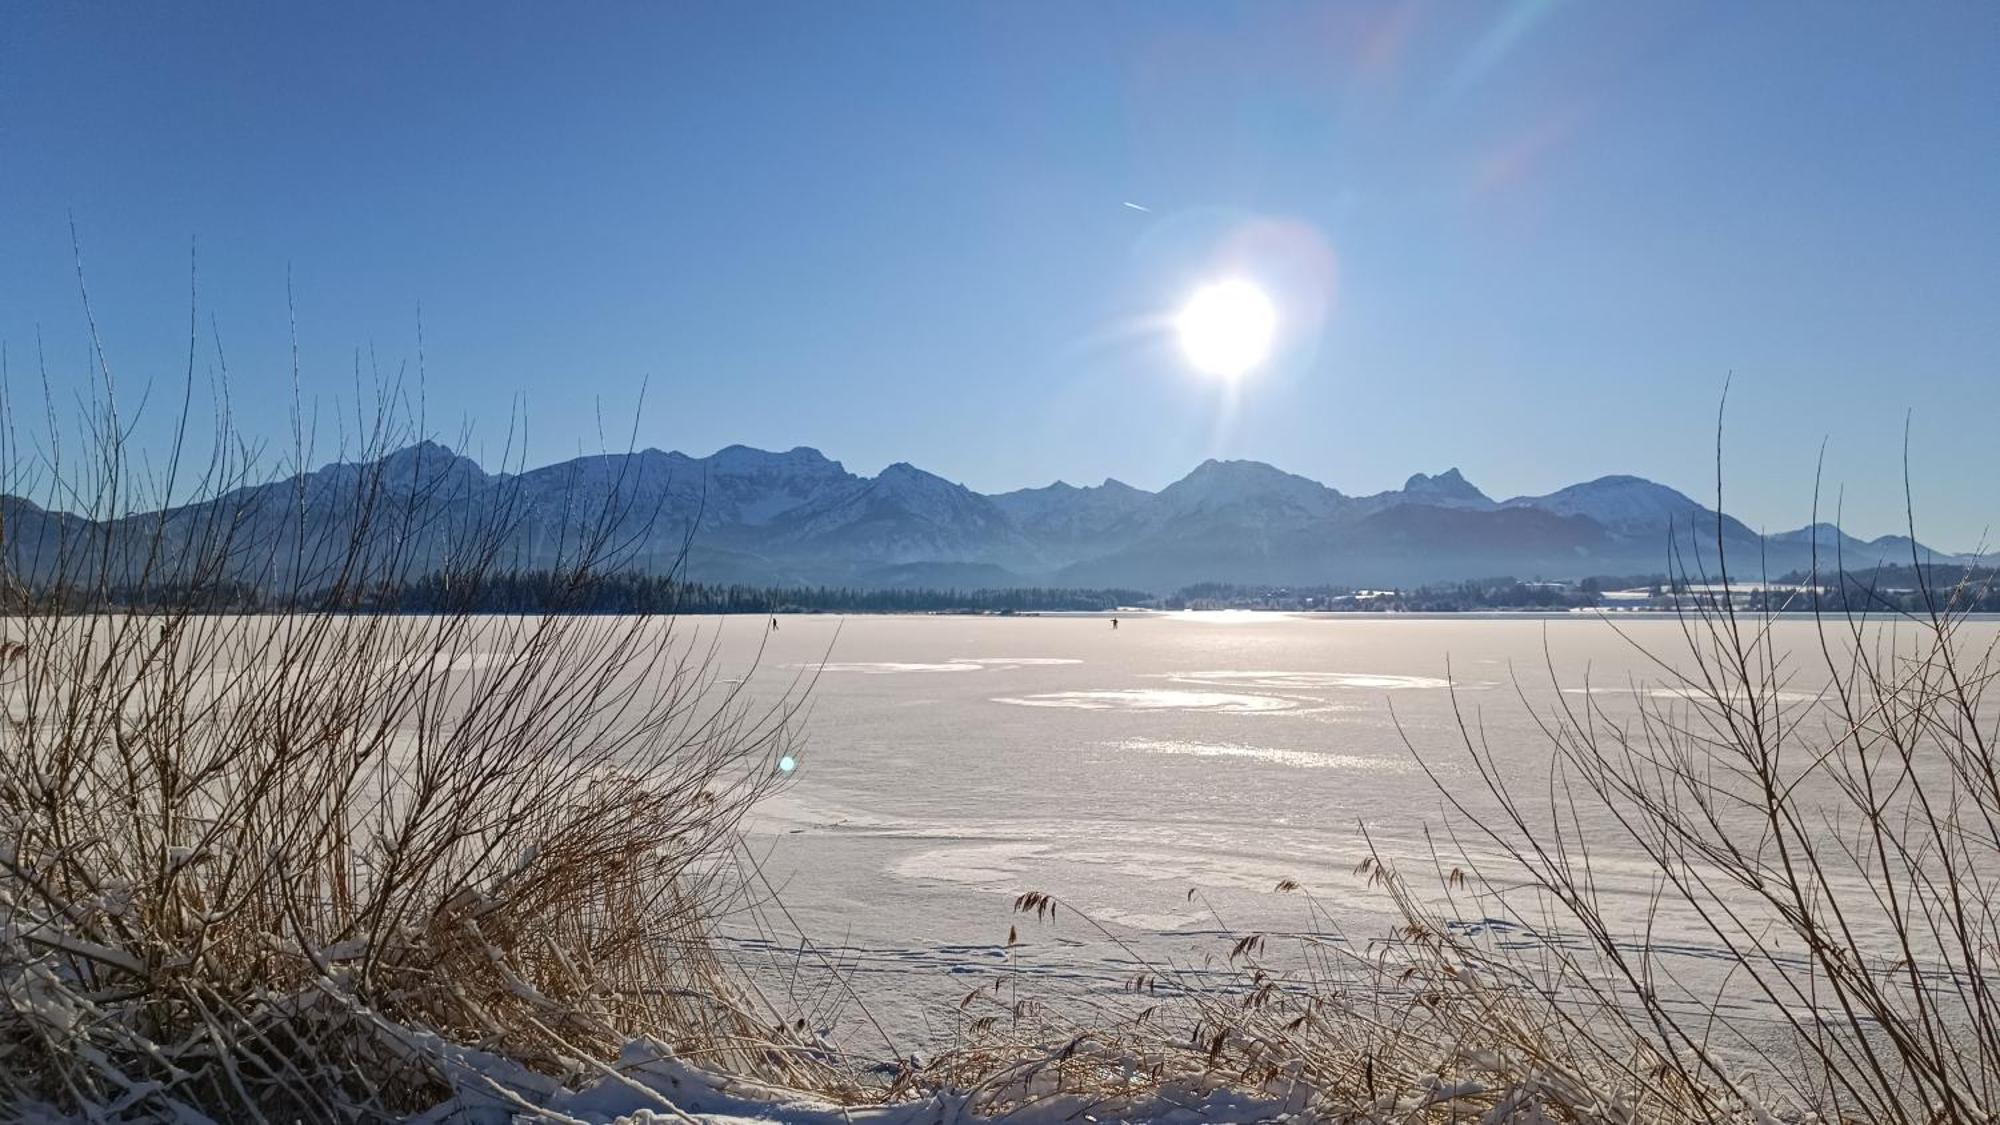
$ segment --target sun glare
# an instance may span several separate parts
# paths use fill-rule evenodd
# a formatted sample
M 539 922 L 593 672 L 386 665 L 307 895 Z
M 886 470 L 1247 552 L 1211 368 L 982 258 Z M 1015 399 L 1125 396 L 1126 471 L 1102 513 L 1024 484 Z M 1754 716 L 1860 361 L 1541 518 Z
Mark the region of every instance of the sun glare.
M 1264 362 L 1270 354 L 1277 325 L 1277 312 L 1267 295 L 1255 284 L 1239 278 L 1206 285 L 1195 292 L 1176 317 L 1176 328 L 1183 353 L 1190 364 L 1203 373 L 1229 380 L 1237 380 Z

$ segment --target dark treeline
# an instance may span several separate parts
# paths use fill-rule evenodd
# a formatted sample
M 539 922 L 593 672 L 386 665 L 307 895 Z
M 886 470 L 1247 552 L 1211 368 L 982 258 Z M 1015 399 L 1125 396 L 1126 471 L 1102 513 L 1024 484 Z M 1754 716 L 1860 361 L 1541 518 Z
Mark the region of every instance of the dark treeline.
M 543 571 L 486 576 L 470 582 L 434 574 L 396 590 L 380 592 L 368 609 L 418 613 L 450 611 L 492 612 L 667 613 L 704 614 L 747 613 L 896 613 L 929 612 L 1002 613 L 1049 611 L 1100 611 L 1144 603 L 1151 597 L 1140 591 L 1113 589 L 1018 588 L 965 590 L 930 588 L 867 589 L 835 586 L 778 587 L 690 582 L 661 576 L 630 573 L 591 575 L 583 578 Z
M 1519 581 L 1509 578 L 1429 585 L 1398 593 L 1394 599 L 1394 608 L 1412 612 L 1453 612 L 1487 610 L 1558 610 L 1595 607 L 1601 604 L 1601 583 L 1591 580 L 1573 584 Z
M 1823 609 L 1863 611 L 1894 611 L 1926 613 L 1933 608 L 1967 612 L 2000 613 L 2000 570 L 1990 567 L 1969 567 L 1957 565 L 1926 565 L 1919 571 L 1915 566 L 1883 566 L 1841 575 L 1838 583 L 1821 574 L 1817 584 L 1824 587 L 1820 600 Z M 1807 582 L 1806 574 L 1788 575 L 1787 582 Z
M 972 613 L 1092 612 L 1152 604 L 1152 595 L 1137 590 L 1034 587 L 968 590 L 933 588 L 778 587 L 690 582 L 668 577 L 626 572 L 580 574 L 548 570 L 468 576 L 432 574 L 407 583 L 279 596 L 247 583 L 221 580 L 196 587 L 160 584 L 143 588 L 32 590 L 15 587 L 0 593 L 0 613 L 49 612 L 59 606 L 66 612 L 175 606 L 210 613 L 266 613 L 331 610 L 364 613 L 579 613 L 583 614 Z

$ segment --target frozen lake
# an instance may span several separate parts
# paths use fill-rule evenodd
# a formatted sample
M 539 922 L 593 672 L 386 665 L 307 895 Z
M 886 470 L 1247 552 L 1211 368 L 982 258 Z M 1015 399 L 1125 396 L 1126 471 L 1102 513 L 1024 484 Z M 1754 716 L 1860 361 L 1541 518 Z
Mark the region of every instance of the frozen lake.
M 1635 710 L 1634 690 L 1659 696 L 1662 674 L 1633 643 L 1675 660 L 1687 652 L 1679 624 L 1670 618 L 1400 617 L 1195 613 L 1122 618 L 1119 629 L 1099 617 L 783 617 L 752 682 L 775 682 L 819 667 L 797 779 L 756 817 L 752 842 L 796 923 L 838 962 L 868 1006 L 903 1028 L 921 1014 L 948 1014 L 953 1001 L 1004 963 L 1012 897 L 1027 890 L 1049 891 L 1153 956 L 1192 966 L 1227 953 L 1222 929 L 1297 930 L 1308 923 L 1302 899 L 1273 890 L 1285 878 L 1309 887 L 1353 940 L 1377 937 L 1392 924 L 1386 902 L 1352 873 L 1367 851 L 1363 828 L 1383 853 L 1423 862 L 1444 819 L 1441 793 L 1418 759 L 1448 785 L 1474 784 L 1454 716 L 1453 696 L 1519 778 L 1540 777 L 1549 751 L 1515 685 L 1544 708 L 1588 691 L 1614 715 Z M 1112 990 L 1134 970 L 1126 952 L 1072 920 L 1052 926 L 1023 922 L 1020 956 L 1044 986 Z M 1805 703 L 1823 679 L 1810 621 L 1783 620 L 1774 636 L 1799 662 L 1785 698 Z M 1650 869 L 1608 847 L 1597 864 L 1606 894 L 1642 905 Z M 725 659 L 746 661 L 765 623 L 739 619 L 721 626 Z M 1994 623 L 1976 622 L 1977 644 L 1992 643 Z M 1690 939 L 1684 955 L 1697 961 L 1712 952 Z

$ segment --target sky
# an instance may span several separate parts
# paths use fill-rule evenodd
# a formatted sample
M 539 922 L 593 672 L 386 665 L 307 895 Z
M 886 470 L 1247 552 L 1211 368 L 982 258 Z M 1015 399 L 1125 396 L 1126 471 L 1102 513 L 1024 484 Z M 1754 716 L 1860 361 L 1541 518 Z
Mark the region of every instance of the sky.
M 295 314 L 299 402 L 325 427 L 399 370 L 427 430 L 494 466 L 523 417 L 528 465 L 635 442 L 702 455 L 725 445 L 814 446 L 863 474 L 903 460 L 983 491 L 1112 477 L 1157 489 L 1208 457 L 1261 459 L 1359 495 L 1454 466 L 1496 498 L 1627 472 L 1714 497 L 1717 410 L 1726 381 L 1725 507 L 1771 532 L 1806 523 L 1822 448 L 1826 501 L 1863 535 L 1902 530 L 1905 451 L 1919 537 L 1952 550 L 1980 544 L 2000 513 L 1994 433 L 2000 414 L 2000 13 L 1989 4 L 1179 3 L 404 5 L 11 4 L 0 18 L 0 334 L 17 398 L 44 377 L 65 411 L 93 386 L 71 229 L 121 403 L 151 395 L 140 439 L 161 440 L 188 366 L 191 264 L 202 398 L 222 354 L 235 426 L 274 442 L 290 433 Z M 1279 307 L 1280 343 L 1269 364 L 1232 384 L 1191 371 L 1170 330 L 1174 311 L 1203 283 L 1252 278 Z

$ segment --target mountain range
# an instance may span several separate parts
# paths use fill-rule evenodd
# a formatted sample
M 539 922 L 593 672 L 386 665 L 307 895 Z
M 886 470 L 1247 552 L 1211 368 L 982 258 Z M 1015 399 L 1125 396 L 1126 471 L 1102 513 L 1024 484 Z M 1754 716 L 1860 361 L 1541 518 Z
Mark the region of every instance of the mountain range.
M 126 518 L 136 526 L 194 527 L 221 505 L 258 551 L 246 553 L 236 577 L 251 582 L 282 580 L 352 535 L 393 541 L 415 569 L 448 556 L 454 536 L 500 512 L 508 513 L 510 565 L 545 567 L 592 525 L 614 536 L 632 566 L 661 571 L 687 550 L 685 574 L 702 581 L 781 585 L 1006 587 L 1030 585 L 1129 588 L 1166 592 L 1192 583 L 1408 585 L 1506 575 L 1549 578 L 1715 571 L 1719 545 L 1737 578 L 1774 576 L 1809 566 L 1816 540 L 1826 569 L 1837 552 L 1849 570 L 1910 560 L 1913 543 L 1900 535 L 1861 541 L 1825 524 L 1765 536 L 1672 488 L 1634 476 L 1605 476 L 1543 495 L 1494 500 L 1454 469 L 1411 476 L 1401 489 L 1355 496 L 1254 460 L 1210 460 L 1156 493 L 1113 480 L 1085 488 L 1063 483 L 987 495 L 903 462 L 864 478 L 807 446 L 776 453 L 734 445 L 702 458 L 658 450 L 584 457 L 520 473 L 497 473 L 428 440 L 364 464 L 336 463 L 291 479 L 240 489 L 197 506 Z M 8 496 L 4 503 L 9 556 L 18 573 L 35 573 L 35 542 L 90 522 Z M 352 498 L 358 481 L 376 481 L 398 518 L 360 526 Z M 1917 547 L 1928 560 L 1966 561 Z

